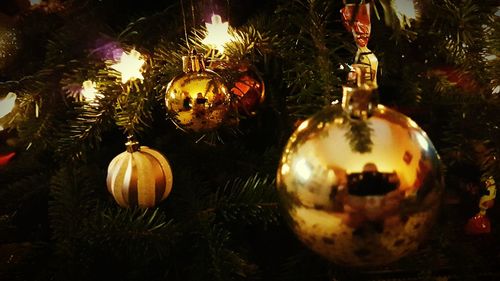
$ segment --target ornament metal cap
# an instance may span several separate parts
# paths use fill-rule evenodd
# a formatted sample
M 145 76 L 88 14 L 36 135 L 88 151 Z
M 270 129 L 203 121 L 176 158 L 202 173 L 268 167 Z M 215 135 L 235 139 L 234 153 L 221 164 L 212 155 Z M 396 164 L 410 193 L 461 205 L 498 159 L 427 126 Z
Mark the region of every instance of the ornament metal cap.
M 138 141 L 137 141 L 133 135 L 129 135 L 127 138 L 128 141 L 125 143 L 127 152 L 131 153 L 136 152 L 140 150 L 140 145 Z
M 187 56 L 183 56 L 182 58 L 183 66 L 183 70 L 185 73 L 194 72 L 200 72 L 205 70 L 205 65 L 203 57 L 201 54 L 197 54 L 196 50 L 191 50 Z
M 370 75 L 370 67 L 362 64 L 353 64 L 352 67 L 354 68 L 356 75 L 356 84 L 350 83 L 342 86 L 343 90 L 342 106 L 353 118 L 366 119 L 371 116 L 372 112 L 376 107 L 378 103 L 376 92 L 377 86 L 369 79 Z

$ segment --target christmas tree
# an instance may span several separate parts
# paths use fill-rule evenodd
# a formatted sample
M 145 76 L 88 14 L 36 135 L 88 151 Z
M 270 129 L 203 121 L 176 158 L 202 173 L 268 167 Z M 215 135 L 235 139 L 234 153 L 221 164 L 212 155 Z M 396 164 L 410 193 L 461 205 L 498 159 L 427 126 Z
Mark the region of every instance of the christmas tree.
M 499 50 L 500 46 L 500 7 L 497 1 L 405 0 L 343 1 L 294 0 L 250 1 L 185 0 L 173 1 L 62 0 L 2 0 L 0 10 L 0 280 L 500 280 L 500 211 L 494 205 L 495 179 L 500 180 L 500 118 Z M 377 85 L 380 103 L 413 119 L 426 133 L 439 154 L 444 185 L 441 207 L 426 240 L 414 251 L 381 266 L 350 267 L 327 259 L 294 232 L 286 215 L 287 203 L 277 187 L 284 170 L 282 156 L 293 132 L 305 129 L 308 118 L 336 112 L 355 64 L 361 63 L 366 52 L 372 82 Z M 371 150 L 371 132 L 362 122 L 352 121 L 348 138 L 360 154 Z M 390 173 L 374 173 L 371 182 L 392 192 L 397 184 Z M 350 175 L 349 180 L 361 185 L 364 174 Z M 354 222 L 359 226 L 377 219 L 367 210 L 369 218 Z M 368 40 L 356 28 L 369 32 L 369 42 L 361 47 L 358 40 Z M 369 22 L 360 18 L 368 2 Z M 407 153 L 402 161 L 411 162 L 412 155 Z M 337 195 L 325 194 L 327 200 Z

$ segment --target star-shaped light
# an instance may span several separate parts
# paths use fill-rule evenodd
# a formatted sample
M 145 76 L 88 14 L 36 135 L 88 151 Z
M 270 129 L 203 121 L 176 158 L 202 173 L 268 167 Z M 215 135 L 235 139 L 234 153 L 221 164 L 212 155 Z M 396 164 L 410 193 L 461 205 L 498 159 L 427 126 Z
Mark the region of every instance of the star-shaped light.
M 88 81 L 84 81 L 82 85 L 81 94 L 83 97 L 85 101 L 87 101 L 91 102 L 95 100 L 97 96 L 102 96 L 96 88 L 96 83 L 90 80 L 86 80 Z
M 216 49 L 221 53 L 225 52 L 224 51 L 224 45 L 232 40 L 232 38 L 228 31 L 229 26 L 228 22 L 222 22 L 221 15 L 213 14 L 211 18 L 212 23 L 205 23 L 207 30 L 207 36 L 203 39 L 203 43 Z
M 141 69 L 145 62 L 140 53 L 134 49 L 129 53 L 123 52 L 120 59 L 120 62 L 111 66 L 111 68 L 115 69 L 121 73 L 121 79 L 123 84 L 127 83 L 127 81 L 132 80 L 139 79 L 142 81 L 144 78 L 141 72 Z
M 12 111 L 15 105 L 15 103 L 17 96 L 15 93 L 9 92 L 7 96 L 5 98 L 1 99 L 0 100 L 0 118 L 4 117 Z

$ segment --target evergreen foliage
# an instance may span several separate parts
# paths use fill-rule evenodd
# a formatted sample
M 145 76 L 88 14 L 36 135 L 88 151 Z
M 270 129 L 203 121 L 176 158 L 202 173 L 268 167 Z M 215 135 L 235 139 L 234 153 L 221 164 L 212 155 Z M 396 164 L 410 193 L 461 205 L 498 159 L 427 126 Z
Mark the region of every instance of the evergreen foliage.
M 500 214 L 498 206 L 488 211 L 493 223 L 492 234 L 478 238 L 464 236 L 463 225 L 477 210 L 478 196 L 470 186 L 482 187 L 482 177 L 492 175 L 500 183 L 500 95 L 499 73 L 500 27 L 498 2 L 493 0 L 418 0 L 419 17 L 410 26 L 399 21 L 391 1 L 375 0 L 370 47 L 379 59 L 379 89 L 382 103 L 411 117 L 426 131 L 439 151 L 446 169 L 447 203 L 430 239 L 417 253 L 387 267 L 355 270 L 330 264 L 308 250 L 296 240 L 281 216 L 274 178 L 283 147 L 298 122 L 341 98 L 341 87 L 356 50 L 352 36 L 342 28 L 339 11 L 343 1 L 296 0 L 250 1 L 186 1 L 46 0 L 42 6 L 22 7 L 19 0 L 0 3 L 0 11 L 14 20 L 21 45 L 14 61 L 0 69 L 0 99 L 9 92 L 17 93 L 16 109 L 0 120 L 7 129 L 0 134 L 0 156 L 12 148 L 18 155 L 0 169 L 0 280 L 433 280 L 447 275 L 453 280 L 498 280 Z M 212 9 L 217 9 L 231 22 L 236 42 L 228 44 L 225 55 L 239 62 L 251 62 L 266 82 L 266 100 L 255 117 L 239 116 L 239 127 L 223 128 L 213 133 L 197 135 L 181 131 L 168 119 L 164 102 L 165 88 L 171 79 L 182 72 L 182 56 L 194 48 L 212 62 L 218 59 L 201 41 L 206 31 L 203 25 Z M 128 134 L 135 134 L 141 143 L 162 152 L 172 164 L 174 179 L 172 194 L 157 207 L 145 210 L 120 208 L 106 190 L 106 169 L 112 158 L 125 149 L 123 145 Z M 145 56 L 144 79 L 122 84 L 118 73 L 110 68 L 118 49 L 128 51 L 135 48 Z M 369 129 L 352 122 L 350 138 L 359 151 L 369 150 Z M 79 97 L 82 82 L 93 80 L 102 96 L 90 104 Z M 223 77 L 229 83 L 236 78 L 229 70 Z M 9 138 L 15 138 L 15 144 L 7 144 Z

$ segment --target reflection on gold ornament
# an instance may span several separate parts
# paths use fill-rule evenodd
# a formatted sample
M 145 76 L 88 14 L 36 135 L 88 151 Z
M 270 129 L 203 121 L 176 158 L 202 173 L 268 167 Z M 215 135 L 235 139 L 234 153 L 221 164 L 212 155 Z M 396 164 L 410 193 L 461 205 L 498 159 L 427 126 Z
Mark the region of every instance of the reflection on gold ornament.
M 438 209 L 443 188 L 439 156 L 425 132 L 412 120 L 398 112 L 377 104 L 374 94 L 374 84 L 365 82 L 360 78 L 355 86 L 344 86 L 343 106 L 330 106 L 302 123 L 292 135 L 284 150 L 277 174 L 277 183 L 285 215 L 297 236 L 311 249 L 335 263 L 351 266 L 371 266 L 387 264 L 396 260 L 415 250 L 431 228 Z M 366 74 L 361 66 L 355 65 L 358 77 L 362 77 Z
M 142 208 L 153 207 L 168 196 L 172 188 L 172 183 L 173 179 L 171 169 L 168 161 L 162 154 L 157 151 L 140 145 L 130 137 L 127 143 L 127 150 L 114 158 L 108 166 L 107 183 L 108 190 L 113 196 L 118 204 L 123 207 L 129 207 L 138 206 Z
M 167 107 L 173 121 L 182 128 L 197 132 L 203 132 L 215 129 L 224 124 L 228 118 L 228 113 L 230 106 L 230 95 L 220 76 L 216 73 L 210 70 L 205 69 L 203 58 L 201 55 L 193 54 L 183 57 L 183 66 L 184 72 L 176 77 L 168 84 L 165 98 Z

